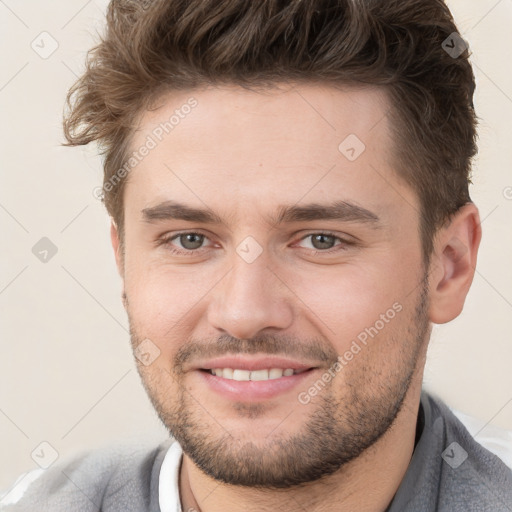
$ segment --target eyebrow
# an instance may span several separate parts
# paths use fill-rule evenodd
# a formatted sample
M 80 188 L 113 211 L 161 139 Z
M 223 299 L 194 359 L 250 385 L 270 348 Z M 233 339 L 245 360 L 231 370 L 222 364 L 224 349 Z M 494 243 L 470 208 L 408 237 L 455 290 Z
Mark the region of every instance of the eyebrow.
M 326 205 L 315 203 L 308 204 L 303 206 L 285 206 L 280 208 L 279 214 L 274 222 L 277 224 L 301 221 L 328 220 L 336 220 L 348 222 L 358 222 L 371 224 L 377 226 L 380 221 L 379 217 L 373 212 L 357 205 L 346 201 L 338 201 Z
M 193 208 L 174 201 L 166 201 L 164 202 L 149 208 L 143 208 L 142 213 L 143 221 L 152 222 L 162 220 L 170 220 L 174 219 L 209 224 L 222 224 L 223 222 L 221 218 L 209 209 L 205 209 Z
M 375 213 L 355 204 L 345 201 L 337 201 L 329 204 L 312 203 L 300 206 L 294 205 L 279 207 L 277 216 L 271 217 L 270 222 L 276 225 L 293 222 L 323 220 L 336 220 L 348 222 L 356 222 L 369 224 L 375 227 L 380 227 L 380 219 Z M 143 209 L 141 213 L 144 221 L 149 222 L 154 222 L 162 220 L 180 220 L 208 224 L 225 224 L 222 218 L 209 209 L 194 208 L 175 201 L 166 201 L 157 205 Z

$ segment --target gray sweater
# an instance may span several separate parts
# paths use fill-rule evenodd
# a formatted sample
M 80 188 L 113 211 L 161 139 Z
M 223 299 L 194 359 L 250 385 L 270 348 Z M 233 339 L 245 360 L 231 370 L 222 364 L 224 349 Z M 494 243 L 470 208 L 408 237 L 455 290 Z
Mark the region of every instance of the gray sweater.
M 423 392 L 418 420 L 418 441 L 408 470 L 387 512 L 512 512 L 512 471 L 497 457 L 477 443 L 462 424 L 441 400 Z M 159 512 L 158 487 L 160 468 L 166 453 L 173 440 L 170 439 L 150 450 L 98 451 L 77 458 L 71 462 L 53 466 L 31 485 L 21 500 L 17 504 L 0 508 L 4 512 Z M 180 504 L 176 502 L 176 511 L 181 511 Z

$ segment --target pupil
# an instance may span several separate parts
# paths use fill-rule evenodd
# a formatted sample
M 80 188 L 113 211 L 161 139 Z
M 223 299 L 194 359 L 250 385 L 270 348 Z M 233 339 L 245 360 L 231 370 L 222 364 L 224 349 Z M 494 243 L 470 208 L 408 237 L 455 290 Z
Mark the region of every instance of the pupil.
M 191 234 L 180 235 L 180 242 L 184 248 L 189 249 L 196 249 L 202 246 L 204 237 L 203 235 L 191 233 Z
M 334 237 L 331 235 L 318 234 L 313 236 L 312 241 L 313 246 L 317 249 L 328 249 L 333 247 L 334 245 Z

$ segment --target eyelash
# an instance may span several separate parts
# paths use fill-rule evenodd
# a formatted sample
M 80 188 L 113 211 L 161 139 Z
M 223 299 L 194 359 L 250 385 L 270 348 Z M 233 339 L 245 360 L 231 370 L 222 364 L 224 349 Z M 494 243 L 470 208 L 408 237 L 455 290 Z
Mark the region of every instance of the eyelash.
M 203 236 L 208 239 L 207 235 L 194 231 L 186 231 L 164 236 L 157 241 L 157 244 L 165 246 L 172 254 L 182 256 L 195 256 L 204 248 L 202 247 L 195 249 L 179 249 L 172 246 L 170 242 L 184 235 L 196 235 Z M 329 236 L 335 238 L 335 241 L 339 241 L 340 243 L 329 249 L 322 250 L 320 249 L 315 249 L 301 248 L 314 254 L 330 254 L 335 252 L 344 251 L 350 246 L 354 246 L 355 242 L 346 240 L 331 232 L 327 231 L 315 231 L 307 234 L 300 238 L 299 242 L 316 235 L 320 235 Z

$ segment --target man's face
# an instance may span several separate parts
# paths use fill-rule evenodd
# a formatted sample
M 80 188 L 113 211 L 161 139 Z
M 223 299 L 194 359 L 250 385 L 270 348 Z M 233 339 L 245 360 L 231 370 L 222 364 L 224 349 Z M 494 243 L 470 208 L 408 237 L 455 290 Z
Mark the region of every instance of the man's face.
M 158 109 L 145 113 L 131 145 L 135 152 L 152 138 L 157 143 L 131 172 L 125 191 L 125 249 L 123 274 L 133 345 L 154 354 L 138 366 L 146 389 L 160 417 L 194 463 L 212 477 L 234 484 L 284 487 L 320 478 L 356 457 L 383 435 L 398 413 L 412 380 L 421 375 L 421 358 L 429 330 L 426 287 L 419 233 L 419 201 L 415 194 L 393 171 L 387 99 L 383 92 L 301 85 L 293 89 L 276 88 L 260 94 L 232 86 L 176 93 L 163 99 Z M 172 129 L 160 127 L 176 112 Z M 212 376 L 211 368 L 237 369 Z M 293 375 L 278 372 L 287 368 L 296 370 Z

